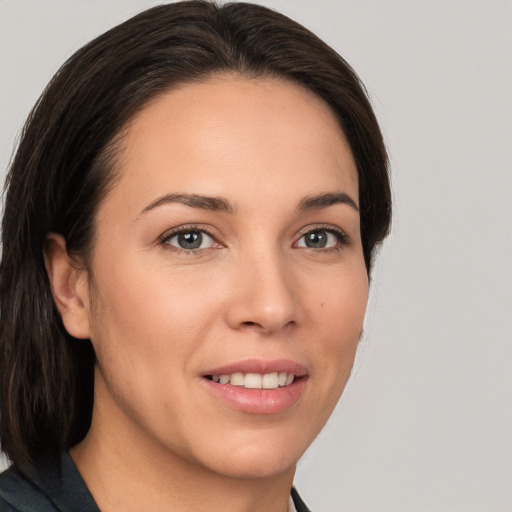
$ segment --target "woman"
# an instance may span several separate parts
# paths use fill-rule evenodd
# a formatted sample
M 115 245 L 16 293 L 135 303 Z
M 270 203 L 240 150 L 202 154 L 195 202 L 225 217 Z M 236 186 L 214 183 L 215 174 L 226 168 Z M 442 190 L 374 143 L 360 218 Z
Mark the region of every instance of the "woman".
M 362 327 L 373 253 L 387 233 L 390 221 L 390 196 L 386 154 L 378 125 L 358 78 L 344 60 L 306 29 L 276 12 L 249 4 L 216 5 L 196 0 L 151 8 L 99 37 L 72 56 L 52 80 L 30 116 L 8 175 L 4 218 L 1 287 L 1 447 L 13 464 L 0 478 L 1 510 L 216 510 L 307 510 L 292 485 L 296 462 L 324 425 L 347 383 Z

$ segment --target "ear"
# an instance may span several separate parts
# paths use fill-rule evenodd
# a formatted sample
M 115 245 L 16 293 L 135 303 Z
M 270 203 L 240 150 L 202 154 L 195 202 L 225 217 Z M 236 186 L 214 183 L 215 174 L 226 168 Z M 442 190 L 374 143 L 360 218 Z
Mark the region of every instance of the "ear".
M 44 258 L 54 300 L 59 311 L 66 331 L 73 337 L 83 339 L 90 338 L 90 316 L 89 285 L 86 271 L 78 268 L 72 261 L 67 252 L 65 239 L 61 235 L 50 233 L 46 239 L 44 249 Z

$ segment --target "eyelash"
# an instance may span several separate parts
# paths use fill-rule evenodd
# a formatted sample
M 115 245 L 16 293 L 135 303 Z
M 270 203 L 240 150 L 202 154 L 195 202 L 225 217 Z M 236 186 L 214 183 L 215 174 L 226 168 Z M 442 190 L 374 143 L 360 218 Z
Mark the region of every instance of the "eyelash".
M 325 232 L 334 235 L 337 239 L 337 243 L 334 247 L 318 249 L 310 248 L 305 248 L 314 253 L 339 252 L 341 249 L 349 244 L 349 237 L 342 229 L 332 225 L 323 225 L 309 226 L 306 229 L 302 230 L 296 242 L 294 242 L 294 246 L 306 235 L 310 233 L 319 232 Z
M 213 230 L 207 226 L 201 225 L 184 225 L 175 228 L 163 234 L 158 240 L 158 244 L 167 250 L 171 250 L 179 254 L 197 256 L 207 249 L 185 249 L 177 247 L 168 243 L 171 238 L 183 233 L 197 232 L 206 234 L 214 240 L 214 244 L 220 245 L 223 243 L 218 241 L 219 236 Z M 300 232 L 297 240 L 293 243 L 293 247 L 297 247 L 299 241 L 308 234 L 316 232 L 325 232 L 334 235 L 337 239 L 337 244 L 333 247 L 316 249 L 307 247 L 303 248 L 315 253 L 338 252 L 349 243 L 349 236 L 341 229 L 331 225 L 319 225 L 315 226 L 309 226 Z
M 207 249 L 186 249 L 177 247 L 168 243 L 170 239 L 178 235 L 185 233 L 197 232 L 206 234 L 214 240 L 214 244 L 220 245 L 222 243 L 218 241 L 219 236 L 213 230 L 207 226 L 201 225 L 182 225 L 171 230 L 163 234 L 158 241 L 158 245 L 162 246 L 165 250 L 170 250 L 179 254 L 191 255 L 197 256 Z

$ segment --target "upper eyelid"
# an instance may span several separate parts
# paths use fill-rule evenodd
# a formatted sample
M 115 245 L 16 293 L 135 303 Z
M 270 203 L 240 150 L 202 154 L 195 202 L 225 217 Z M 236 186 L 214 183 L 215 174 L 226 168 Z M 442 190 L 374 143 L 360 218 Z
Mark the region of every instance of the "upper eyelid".
M 328 231 L 336 233 L 344 237 L 349 237 L 345 230 L 338 226 L 330 224 L 314 224 L 306 226 L 299 231 L 297 236 L 301 237 L 310 232 L 319 231 Z
M 172 228 L 166 231 L 158 238 L 158 242 L 162 242 L 179 234 L 185 232 L 190 232 L 197 231 L 202 232 L 213 238 L 214 240 L 222 242 L 222 237 L 219 232 L 212 227 L 207 225 L 199 224 L 184 224 Z
M 296 237 L 294 243 L 293 241 L 293 246 L 296 246 L 303 237 L 309 233 L 319 231 L 326 231 L 330 233 L 335 235 L 338 239 L 338 243 L 337 247 L 348 245 L 350 244 L 350 238 L 348 234 L 343 229 L 338 226 L 328 224 L 326 225 L 309 225 L 302 229 Z M 324 249 L 314 249 L 315 252 L 319 252 L 332 250 L 330 249 Z

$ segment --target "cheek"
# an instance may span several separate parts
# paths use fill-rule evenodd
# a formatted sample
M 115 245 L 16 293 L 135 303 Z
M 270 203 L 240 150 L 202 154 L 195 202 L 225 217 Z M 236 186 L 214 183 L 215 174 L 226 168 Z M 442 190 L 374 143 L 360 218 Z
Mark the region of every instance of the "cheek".
M 97 265 L 98 287 L 98 311 L 95 317 L 92 340 L 100 369 L 111 392 L 125 409 L 135 407 L 141 409 L 144 416 L 150 417 L 154 412 L 151 408 L 155 401 L 161 400 L 157 410 L 176 407 L 164 402 L 177 401 L 182 396 L 187 378 L 194 378 L 197 373 L 198 360 L 204 352 L 204 345 L 211 339 L 222 339 L 218 320 L 221 316 L 218 290 L 220 285 L 198 269 L 185 269 L 177 273 L 171 266 L 154 263 L 148 266 L 143 258 L 137 259 L 133 257 L 124 261 L 121 257 L 113 259 L 117 264 L 102 267 Z
M 311 301 L 316 301 L 316 308 L 312 309 L 315 319 L 314 325 L 317 330 L 317 351 L 321 353 L 319 360 L 320 371 L 325 377 L 325 384 L 329 386 L 332 394 L 340 395 L 349 377 L 362 331 L 368 296 L 368 279 L 365 269 L 356 268 L 351 272 L 343 272 L 343 276 L 330 278 L 328 286 L 317 290 L 316 296 L 310 296 Z
M 169 270 L 154 266 L 148 267 L 116 259 L 117 264 L 107 267 L 97 266 L 97 300 L 93 317 L 91 338 L 96 352 L 100 375 L 104 383 L 103 398 L 111 397 L 124 413 L 141 424 L 153 425 L 153 429 L 164 431 L 169 417 L 174 417 L 176 411 L 187 411 L 186 403 L 180 403 L 185 396 L 187 377 L 194 375 L 196 359 L 216 311 L 216 298 L 210 286 L 206 286 L 198 294 L 196 282 L 185 274 L 170 276 Z
M 368 279 L 366 271 L 362 265 L 353 265 L 348 268 L 343 268 L 326 275 L 321 279 L 312 280 L 315 285 L 307 295 L 311 314 L 316 317 L 319 329 L 326 330 L 329 334 L 327 338 L 334 340 L 344 340 L 349 341 L 359 337 L 361 332 L 368 298 Z
M 160 338 L 164 338 L 168 343 L 171 338 L 179 340 L 183 334 L 203 328 L 196 320 L 211 311 L 215 304 L 215 295 L 212 283 L 207 279 L 198 280 L 198 277 L 191 272 L 177 272 L 171 268 L 163 266 L 149 265 L 142 259 L 133 258 L 125 262 L 117 260 L 117 265 L 106 268 L 99 268 L 99 274 L 107 277 L 98 285 L 102 292 L 101 299 L 102 310 L 99 315 L 108 320 L 108 327 L 126 333 L 128 339 L 139 333 L 145 336 L 147 343 L 157 343 Z

